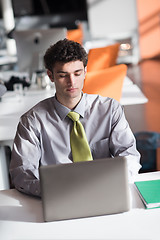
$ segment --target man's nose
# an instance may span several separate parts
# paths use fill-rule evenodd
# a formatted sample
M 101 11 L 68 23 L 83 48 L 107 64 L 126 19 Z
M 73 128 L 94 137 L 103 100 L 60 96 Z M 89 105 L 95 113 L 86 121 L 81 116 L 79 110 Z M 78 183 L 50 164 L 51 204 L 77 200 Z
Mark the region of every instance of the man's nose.
M 68 79 L 68 84 L 72 86 L 74 85 L 74 80 L 75 82 L 74 75 L 71 74 L 69 75 L 67 81 Z

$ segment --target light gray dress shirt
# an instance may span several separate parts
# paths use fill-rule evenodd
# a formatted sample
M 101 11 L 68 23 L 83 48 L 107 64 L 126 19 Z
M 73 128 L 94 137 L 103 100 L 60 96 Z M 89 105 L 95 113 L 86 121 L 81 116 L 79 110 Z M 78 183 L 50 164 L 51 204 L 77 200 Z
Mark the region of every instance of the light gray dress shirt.
M 10 167 L 10 172 L 13 183 L 18 190 L 30 194 L 40 196 L 39 166 L 44 165 L 68 163 L 72 163 L 72 157 L 70 143 L 70 133 L 74 122 L 66 116 L 71 111 L 69 109 L 58 102 L 55 96 L 44 100 L 39 103 L 22 116 L 18 125 L 17 131 L 14 142 Z M 91 150 L 94 159 L 118 156 L 128 156 L 128 169 L 131 175 L 138 173 L 140 166 L 139 162 L 140 156 L 136 149 L 136 144 L 135 139 L 126 119 L 124 113 L 123 108 L 116 100 L 96 95 L 83 94 L 82 98 L 74 110 L 75 111 L 80 114 L 80 120 L 84 127 Z

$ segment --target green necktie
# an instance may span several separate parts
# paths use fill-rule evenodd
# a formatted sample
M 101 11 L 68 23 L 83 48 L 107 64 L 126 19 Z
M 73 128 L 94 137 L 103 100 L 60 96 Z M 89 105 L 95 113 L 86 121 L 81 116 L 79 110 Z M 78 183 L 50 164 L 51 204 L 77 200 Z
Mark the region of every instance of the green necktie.
M 74 124 L 74 125 L 71 132 L 70 139 L 72 154 L 74 163 L 75 162 L 86 161 L 93 160 L 89 145 L 87 139 L 83 126 L 79 120 L 79 114 L 75 112 L 70 112 L 67 116 L 73 120 Z

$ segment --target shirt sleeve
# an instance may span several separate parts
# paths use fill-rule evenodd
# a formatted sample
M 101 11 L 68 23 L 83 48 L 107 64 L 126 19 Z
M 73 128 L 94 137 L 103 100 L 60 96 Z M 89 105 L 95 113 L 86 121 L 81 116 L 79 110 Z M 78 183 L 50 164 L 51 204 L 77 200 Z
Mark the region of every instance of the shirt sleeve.
M 16 189 L 17 189 L 22 192 L 33 195 L 38 196 L 40 196 L 40 192 L 39 169 L 40 162 L 41 150 L 39 142 L 39 137 L 38 132 L 35 128 L 36 124 L 34 124 L 34 119 L 30 117 L 23 116 L 20 120 L 20 121 L 17 128 L 17 132 L 14 141 L 11 159 L 10 170 L 11 180 Z
M 112 111 L 112 126 L 110 138 L 110 146 L 111 152 L 113 156 L 127 156 L 128 162 L 129 177 L 131 177 L 136 174 L 137 174 L 140 168 L 141 168 L 140 161 L 140 155 L 136 148 L 136 141 L 131 129 L 125 117 L 124 110 L 122 106 L 117 103 L 114 107 Z

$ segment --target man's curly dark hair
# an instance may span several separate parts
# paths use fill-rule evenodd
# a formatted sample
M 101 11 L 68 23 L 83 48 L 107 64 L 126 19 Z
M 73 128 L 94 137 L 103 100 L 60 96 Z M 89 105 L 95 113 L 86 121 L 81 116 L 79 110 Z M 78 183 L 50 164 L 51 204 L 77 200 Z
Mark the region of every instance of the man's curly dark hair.
M 50 46 L 47 50 L 44 56 L 44 62 L 45 68 L 51 71 L 52 73 L 55 63 L 58 62 L 65 63 L 79 60 L 83 62 L 84 67 L 88 66 L 87 65 L 88 60 L 88 56 L 85 50 L 79 43 L 69 40 L 65 38 L 65 39 L 59 41 L 55 44 Z

